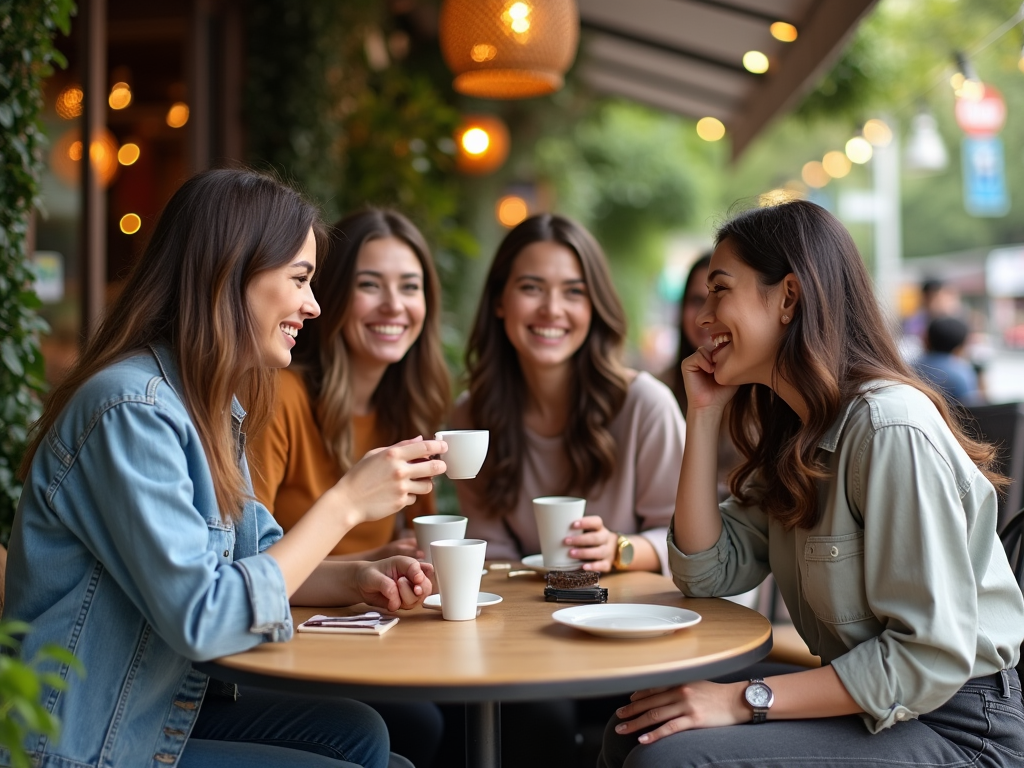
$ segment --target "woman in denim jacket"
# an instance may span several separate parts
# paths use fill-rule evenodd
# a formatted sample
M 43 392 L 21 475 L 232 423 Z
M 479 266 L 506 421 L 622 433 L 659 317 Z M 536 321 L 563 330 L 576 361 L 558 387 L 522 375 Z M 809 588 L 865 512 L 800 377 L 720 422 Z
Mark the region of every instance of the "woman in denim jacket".
M 293 190 L 254 172 L 218 169 L 187 180 L 167 205 L 147 248 L 110 313 L 67 378 L 51 395 L 23 466 L 25 485 L 12 536 L 7 581 L 8 616 L 33 623 L 23 647 L 29 657 L 45 642 L 67 648 L 82 661 L 89 676 L 62 691 L 46 690 L 44 703 L 64 724 L 59 742 L 33 737 L 24 746 L 42 768 L 98 766 L 329 766 L 351 763 L 382 768 L 389 760 L 387 732 L 377 713 L 353 701 L 302 700 L 248 690 L 233 704 L 212 700 L 208 678 L 190 664 L 292 637 L 289 603 L 330 606 L 366 602 L 392 610 L 418 604 L 431 590 L 431 569 L 403 556 L 367 562 L 322 562 L 333 546 L 355 524 L 391 515 L 431 488 L 430 477 L 444 471 L 443 461 L 425 459 L 446 449 L 442 442 L 415 440 L 376 452 L 354 466 L 286 536 L 253 496 L 244 455 L 244 429 L 257 430 L 272 403 L 271 369 L 286 366 L 302 323 L 320 313 L 309 285 L 324 239 L 315 209 Z
M 600 765 L 638 768 L 728 765 L 785 768 L 796 766 L 1024 766 L 1024 704 L 1015 667 L 1024 633 L 1024 601 L 996 534 L 996 488 L 1007 481 L 987 469 L 995 451 L 966 437 L 940 395 L 907 369 L 875 301 L 869 278 L 849 234 L 833 216 L 810 202 L 796 201 L 744 213 L 721 227 L 708 273 L 709 296 L 696 321 L 710 332 L 711 342 L 681 364 L 688 397 L 688 434 L 668 551 L 675 582 L 686 595 L 699 597 L 742 593 L 773 573 L 797 629 L 823 665 L 818 669 L 736 683 L 704 682 L 637 692 L 607 727 Z M 731 402 L 730 431 L 745 460 L 731 478 L 732 497 L 718 505 L 716 446 L 724 408 Z

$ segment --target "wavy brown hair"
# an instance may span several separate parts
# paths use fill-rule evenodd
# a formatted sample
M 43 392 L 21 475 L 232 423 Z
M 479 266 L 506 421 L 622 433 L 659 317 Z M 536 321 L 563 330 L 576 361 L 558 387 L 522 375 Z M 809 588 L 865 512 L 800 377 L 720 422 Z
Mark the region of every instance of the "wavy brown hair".
M 807 201 L 793 201 L 778 205 L 746 211 L 724 224 L 717 233 L 716 246 L 727 241 L 741 260 L 758 273 L 760 284 L 766 289 L 779 284 L 788 274 L 794 274 L 800 285 L 800 296 L 777 353 L 774 375 L 781 375 L 800 392 L 808 407 L 809 419 L 804 425 L 793 410 L 766 385 L 742 384 L 734 398 L 730 422 L 731 437 L 745 459 L 729 479 L 732 492 L 744 503 L 754 503 L 747 485 L 754 473 L 773 478 L 759 502 L 766 513 L 788 527 L 810 528 L 820 519 L 816 483 L 829 475 L 817 446 L 844 408 L 869 382 L 881 380 L 908 384 L 928 396 L 965 451 L 999 490 L 1008 485 L 1008 479 L 992 471 L 996 448 L 966 436 L 958 417 L 950 412 L 944 397 L 913 373 L 902 359 L 893 336 L 877 304 L 872 285 L 856 246 L 842 224 L 823 208 Z
M 262 273 L 286 265 L 299 251 L 312 227 L 317 238 L 318 252 L 322 254 L 326 239 L 316 208 L 296 191 L 267 176 L 252 171 L 223 169 L 203 172 L 186 181 L 166 205 L 143 254 L 131 272 L 125 286 L 68 376 L 51 392 L 40 420 L 33 425 L 31 442 L 19 472 L 24 479 L 40 443 L 80 386 L 101 370 L 122 359 L 144 352 L 150 344 L 168 344 L 181 375 L 183 401 L 199 434 L 212 475 L 218 505 L 223 519 L 237 519 L 249 494 L 238 462 L 230 415 L 232 399 L 237 394 L 248 410 L 246 429 L 254 433 L 268 418 L 273 398 L 273 372 L 260 364 L 256 309 L 247 302 L 248 286 Z
M 496 312 L 516 258 L 523 249 L 536 242 L 554 242 L 568 247 L 579 259 L 593 309 L 589 335 L 572 359 L 571 410 L 563 437 L 570 468 L 563 493 L 583 494 L 605 482 L 614 472 L 616 444 L 607 427 L 624 405 L 628 387 L 622 352 L 626 331 L 626 318 L 613 284 L 606 259 L 600 245 L 586 229 L 568 218 L 548 213 L 530 217 L 509 232 L 499 247 L 487 277 L 469 341 L 466 358 L 469 382 L 470 412 L 474 428 L 490 430 L 489 454 L 477 481 L 485 489 L 493 514 L 508 514 L 517 502 L 521 483 L 525 435 L 524 416 L 527 388 L 517 355 Z
M 320 318 L 308 322 L 295 347 L 293 367 L 302 373 L 326 449 L 344 472 L 354 463 L 352 421 L 351 362 L 342 331 L 353 301 L 358 254 L 367 242 L 393 237 L 411 248 L 423 270 L 426 311 L 422 331 L 401 361 L 389 365 L 371 398 L 385 445 L 417 435 L 431 437 L 444 421 L 450 407 L 451 383 L 442 348 L 440 325 L 440 284 L 427 244 L 418 229 L 404 215 L 389 209 L 365 208 L 342 219 L 331 227 L 328 259 L 318 274 L 316 283 L 321 309 Z

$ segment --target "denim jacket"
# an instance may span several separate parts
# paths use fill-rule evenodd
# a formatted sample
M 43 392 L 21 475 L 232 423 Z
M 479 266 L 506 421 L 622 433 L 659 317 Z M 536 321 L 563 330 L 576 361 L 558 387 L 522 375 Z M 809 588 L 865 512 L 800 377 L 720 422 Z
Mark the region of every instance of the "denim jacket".
M 32 623 L 33 629 L 25 638 L 24 653 L 29 658 L 45 643 L 55 643 L 77 655 L 88 675 L 80 681 L 63 666 L 54 670 L 69 679 L 66 691 L 44 690 L 44 704 L 63 723 L 59 741 L 33 736 L 25 745 L 40 768 L 166 767 L 177 763 L 199 711 L 209 681 L 191 663 L 243 651 L 265 642 L 289 640 L 293 630 L 283 575 L 273 557 L 261 553 L 283 534 L 263 505 L 247 501 L 239 523 L 224 522 L 218 507 L 210 471 L 198 433 L 180 396 L 180 381 L 171 352 L 162 346 L 119 362 L 96 374 L 77 391 L 35 454 L 15 521 L 8 564 L 6 616 Z M 241 408 L 236 401 L 231 407 L 239 460 L 248 483 Z M 9 765 L 10 753 L 0 749 L 0 765 Z
M 820 520 L 811 528 L 785 528 L 756 506 L 742 506 L 734 496 L 720 504 L 724 529 L 717 544 L 705 552 L 684 555 L 669 538 L 669 557 L 676 583 L 685 594 L 696 597 L 739 594 L 757 585 L 771 570 L 797 629 L 813 653 L 831 665 L 854 700 L 862 707 L 867 727 L 872 733 L 940 707 L 969 680 L 1016 666 L 1024 631 L 1024 601 L 996 533 L 997 493 L 963 449 L 928 398 L 914 387 L 876 382 L 850 402 L 819 444 L 830 476 L 819 484 Z

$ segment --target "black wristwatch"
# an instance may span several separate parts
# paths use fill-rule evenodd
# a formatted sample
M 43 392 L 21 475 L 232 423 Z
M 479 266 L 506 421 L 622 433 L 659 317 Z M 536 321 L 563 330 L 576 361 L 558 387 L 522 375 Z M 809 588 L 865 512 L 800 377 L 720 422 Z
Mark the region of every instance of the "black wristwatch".
M 744 694 L 746 702 L 751 706 L 753 713 L 751 722 L 756 724 L 765 722 L 769 710 L 775 701 L 773 692 L 763 679 L 756 678 L 750 680 Z

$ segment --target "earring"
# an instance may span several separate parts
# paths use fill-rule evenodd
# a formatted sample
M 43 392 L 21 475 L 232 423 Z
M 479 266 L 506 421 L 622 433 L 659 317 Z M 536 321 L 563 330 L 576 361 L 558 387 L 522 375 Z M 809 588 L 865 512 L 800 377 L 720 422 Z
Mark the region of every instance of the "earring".
M 788 315 L 784 315 L 780 318 L 783 324 L 788 324 L 790 320 L 790 316 Z

